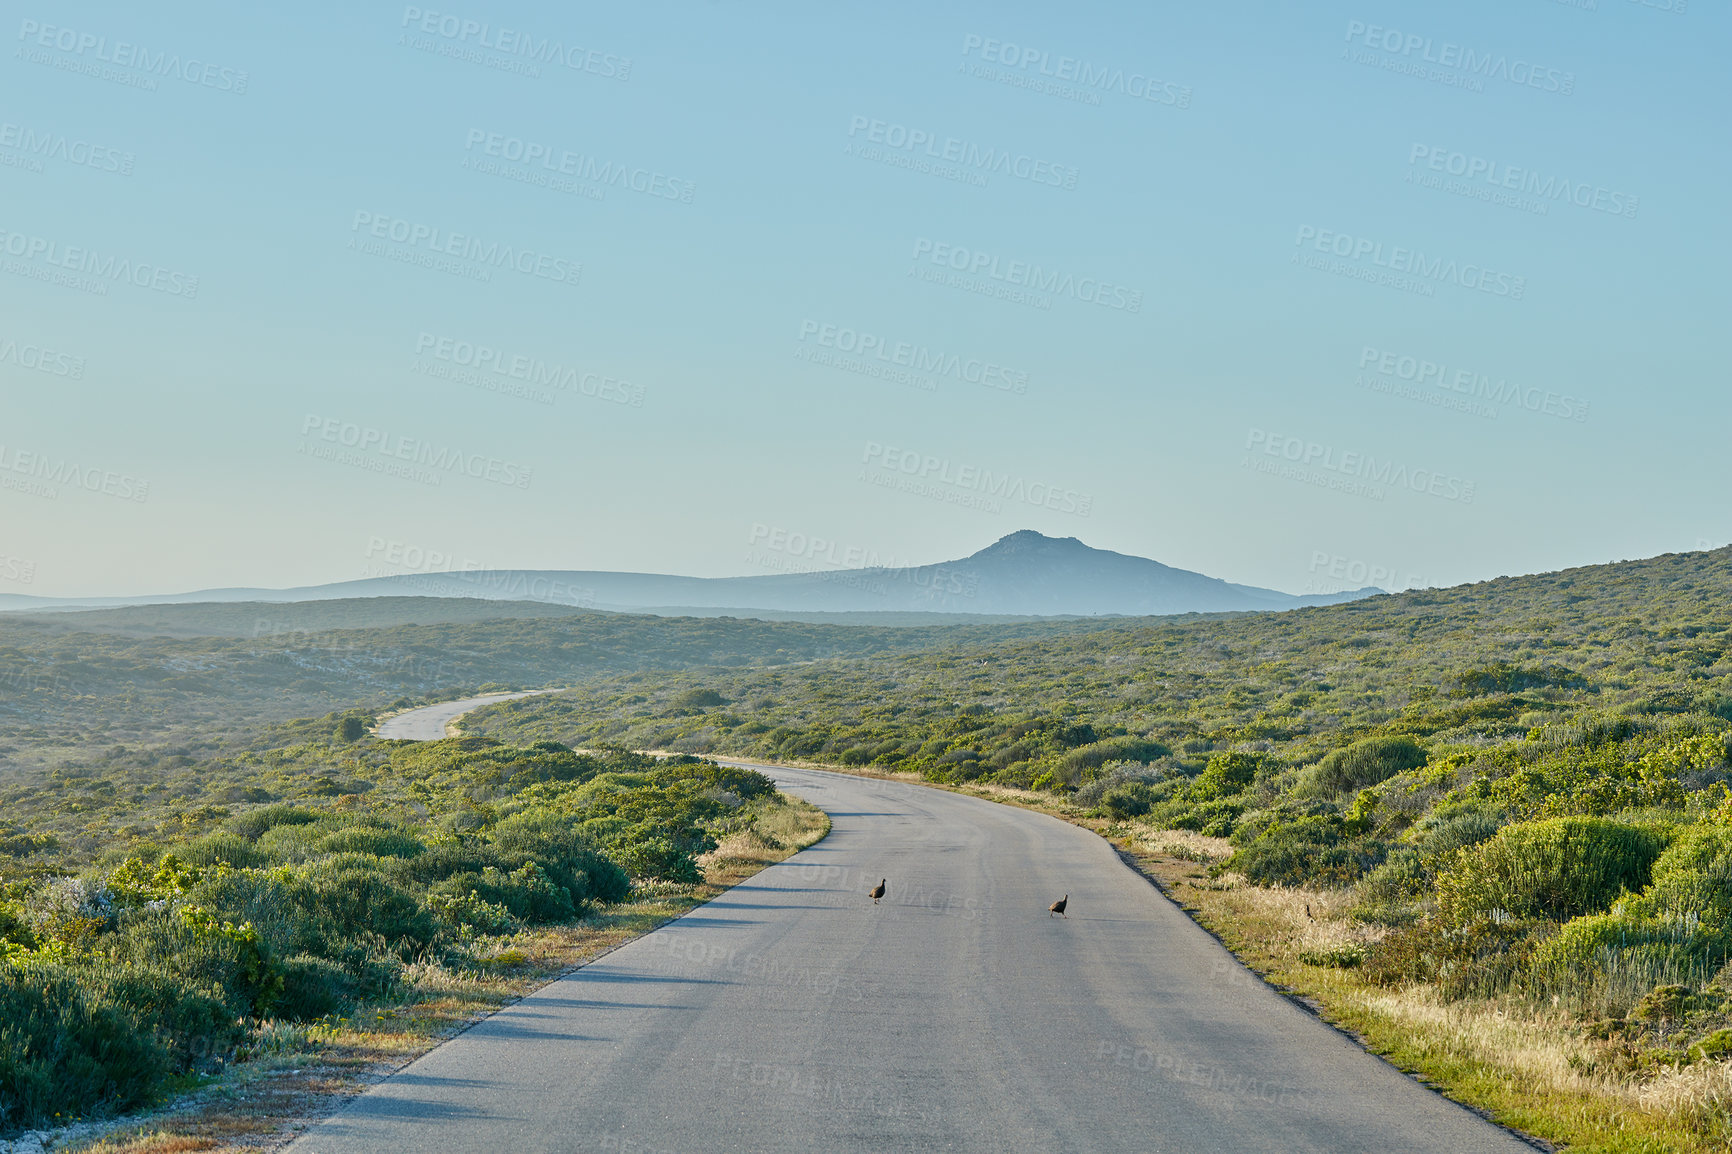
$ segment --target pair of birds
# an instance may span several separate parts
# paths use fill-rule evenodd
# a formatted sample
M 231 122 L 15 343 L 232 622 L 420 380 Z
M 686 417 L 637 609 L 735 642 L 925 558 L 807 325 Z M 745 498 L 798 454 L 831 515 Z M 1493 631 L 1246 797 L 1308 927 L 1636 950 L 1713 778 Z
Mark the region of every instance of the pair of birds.
M 1066 911 L 1068 903 L 1068 893 L 1049 906 L 1049 916 L 1056 915 L 1067 918 Z M 881 879 L 880 883 L 869 892 L 874 904 L 879 904 L 887 891 L 887 879 Z

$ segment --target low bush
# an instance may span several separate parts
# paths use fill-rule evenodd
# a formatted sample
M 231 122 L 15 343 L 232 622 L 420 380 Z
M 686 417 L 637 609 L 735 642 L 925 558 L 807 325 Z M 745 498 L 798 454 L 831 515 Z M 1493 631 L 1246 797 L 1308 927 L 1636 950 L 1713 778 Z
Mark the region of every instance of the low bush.
M 1686 831 L 1656 859 L 1652 867 L 1650 887 L 1631 905 L 1632 915 L 1670 921 L 1698 920 L 1704 930 L 1713 933 L 1732 932 L 1732 827 L 1712 826 Z
M 1310 884 L 1343 885 L 1353 882 L 1384 859 L 1384 845 L 1371 840 L 1347 838 L 1339 815 L 1321 815 L 1300 818 L 1272 826 L 1228 859 L 1223 868 L 1243 874 L 1250 881 L 1263 885 L 1295 885 Z
M 1394 736 L 1365 739 L 1327 754 L 1311 771 L 1311 781 L 1318 790 L 1330 794 L 1341 794 L 1376 785 L 1400 773 L 1423 766 L 1428 758 L 1425 750 L 1409 737 Z
M 48 965 L 16 966 L 0 965 L 0 1130 L 14 1130 L 45 1123 L 54 1117 L 100 1116 L 144 1104 L 172 1069 L 171 1055 L 127 1008 L 113 1003 L 66 970 Z
M 1256 773 L 1266 760 L 1263 755 L 1237 752 L 1220 752 L 1211 756 L 1202 772 L 1190 785 L 1189 796 L 1195 801 L 1213 801 L 1243 792 L 1252 782 Z
M 1112 816 L 1120 820 L 1141 816 L 1149 812 L 1155 800 L 1155 792 L 1151 786 L 1142 782 L 1128 782 L 1113 786 L 1100 795 L 1099 805 Z
M 1664 837 L 1654 829 L 1596 817 L 1566 817 L 1509 825 L 1485 841 L 1460 851 L 1438 880 L 1439 904 L 1446 917 L 1457 924 L 1496 913 L 1518 919 L 1566 920 L 1608 908 L 1622 893 L 1638 891 L 1647 884 L 1653 864 L 1665 846 Z
M 342 1012 L 352 1006 L 361 983 L 341 965 L 327 958 L 300 953 L 285 960 L 280 967 L 281 987 L 271 1011 L 273 1016 L 290 1021 L 311 1021 Z

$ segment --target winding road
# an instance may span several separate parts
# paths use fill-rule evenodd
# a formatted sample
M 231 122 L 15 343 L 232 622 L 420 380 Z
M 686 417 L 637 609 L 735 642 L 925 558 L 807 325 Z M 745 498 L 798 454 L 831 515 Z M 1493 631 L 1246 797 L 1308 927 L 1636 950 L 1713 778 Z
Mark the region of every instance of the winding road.
M 448 725 L 458 717 L 479 707 L 501 701 L 558 691 L 549 689 L 488 694 L 445 702 L 408 711 L 382 720 L 377 726 L 376 736 L 382 739 L 413 740 L 439 740 L 448 736 Z
M 1409 1079 L 1262 983 L 1091 833 L 1044 815 L 900 782 L 778 767 L 760 768 L 830 813 L 834 831 L 821 843 L 486 1019 L 375 1086 L 295 1141 L 292 1151 L 327 1153 L 427 1150 L 497 1154 L 548 1151 L 1152 1151 L 1165 1152 L 1530 1151 L 1532 1147 Z M 1049 916 L 1047 905 L 1067 893 L 1069 917 Z M 883 877 L 889 893 L 876 907 L 866 893 Z

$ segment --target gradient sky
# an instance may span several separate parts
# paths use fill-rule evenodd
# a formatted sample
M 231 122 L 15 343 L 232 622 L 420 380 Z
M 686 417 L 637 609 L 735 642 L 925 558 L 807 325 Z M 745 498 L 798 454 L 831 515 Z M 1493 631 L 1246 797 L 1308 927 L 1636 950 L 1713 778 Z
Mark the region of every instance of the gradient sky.
M 179 4 L 165 15 L 128 3 L 0 4 L 0 593 L 88 595 L 307 584 L 444 566 L 609 569 L 731 576 L 866 561 L 919 564 L 964 555 L 1022 527 L 1285 591 L 1448 583 L 1724 544 L 1732 535 L 1726 471 L 1729 35 L 1728 9 L 1702 0 L 1355 3 L 879 4 L 840 14 L 827 5 Z M 1034 300 L 1003 299 L 1028 264 L 1062 277 Z M 434 253 L 508 247 L 530 272 Z M 827 362 L 865 333 L 893 360 Z M 894 380 L 895 357 L 948 367 Z M 572 175 L 511 159 L 533 145 Z M 479 372 L 458 363 L 482 345 L 499 355 Z

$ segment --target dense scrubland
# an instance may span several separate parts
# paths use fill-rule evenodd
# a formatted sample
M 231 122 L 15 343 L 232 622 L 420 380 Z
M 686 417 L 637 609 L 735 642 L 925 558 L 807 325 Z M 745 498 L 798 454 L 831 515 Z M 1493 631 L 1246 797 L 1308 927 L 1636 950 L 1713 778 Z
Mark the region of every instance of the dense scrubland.
M 1140 838 L 1155 830 L 1189 831 L 1225 851 L 1207 857 L 1214 885 L 1282 893 L 1304 889 L 1344 927 L 1332 944 L 1308 950 L 1301 966 L 1340 973 L 1358 987 L 1431 992 L 1448 1003 L 1498 1006 L 1497 1013 L 1545 1014 L 1582 1041 L 1568 1072 L 1585 1086 L 1671 1085 L 1654 1099 L 1683 1130 L 1732 1139 L 1732 801 L 1732 553 L 1721 550 L 1372 599 L 1340 606 L 1204 621 L 1134 621 L 1053 637 L 770 669 L 623 675 L 561 695 L 494 706 L 469 718 L 470 733 L 744 755 L 916 773 L 936 783 L 1032 789 Z
M 366 738 L 366 716 L 350 712 L 295 727 L 315 731 L 293 744 L 244 752 L 199 768 L 245 794 L 239 805 L 205 805 L 183 821 L 120 837 L 93 858 L 63 851 L 50 833 L 11 847 L 12 866 L 0 878 L 0 1132 L 135 1108 L 269 1048 L 285 1023 L 334 1023 L 360 1005 L 413 1001 L 417 991 L 513 961 L 515 934 L 579 922 L 596 909 L 664 888 L 690 888 L 704 881 L 700 860 L 728 838 L 777 845 L 778 810 L 787 804 L 764 775 L 686 757 L 656 758 L 619 750 L 584 755 L 550 742 L 519 749 L 478 737 L 422 744 Z M 131 799 L 111 790 L 99 803 L 124 810 Z M 51 794 L 81 779 L 62 777 Z M 27 809 L 40 794 L 13 800 Z
M 31 776 L 27 771 L 63 765 L 123 765 L 163 775 L 255 738 L 260 725 L 350 708 L 378 709 L 467 695 L 477 690 L 568 685 L 623 671 L 786 664 L 838 656 L 906 651 L 944 642 L 1088 627 L 1086 622 L 905 628 L 621 615 L 537 604 L 454 598 L 376 598 L 288 604 L 240 603 L 147 606 L 74 612 L 0 614 L 0 782 Z
M 359 998 L 407 965 L 460 965 L 468 942 L 543 917 L 570 917 L 626 884 L 663 885 L 702 844 L 769 803 L 752 778 L 690 760 L 653 764 L 626 749 L 741 755 L 917 775 L 954 788 L 1018 791 L 1136 845 L 1167 845 L 1221 933 L 1294 987 L 1309 990 L 1411 1066 L 1532 1131 L 1591 1150 L 1696 1149 L 1732 1138 L 1732 551 L 1720 549 L 1282 613 L 907 629 L 589 616 L 322 631 L 291 639 L 295 655 L 342 643 L 369 655 L 410 650 L 461 664 L 465 675 L 414 687 L 420 701 L 494 685 L 571 684 L 568 692 L 493 705 L 468 717 L 465 738 L 420 747 L 363 736 L 396 684 L 358 686 L 357 664 L 297 665 L 271 639 L 128 637 L 26 625 L 2 636 L 44 670 L 89 665 L 100 692 L 68 702 L 63 731 L 38 702 L 11 697 L 0 741 L 37 753 L 0 792 L 6 935 L 16 956 L 5 995 L 45 1008 L 41 1037 L 90 1038 L 122 1019 L 149 1058 L 132 1099 L 220 1053 L 239 1053 L 268 1015 L 324 1012 L 308 989 Z M 125 718 L 252 708 L 274 693 L 299 702 L 288 676 L 351 698 L 330 716 L 205 733 L 198 748 L 85 740 L 111 705 Z M 375 893 L 394 914 L 349 909 L 336 894 Z M 216 672 L 188 672 L 189 648 L 210 647 Z M 0 1055 L 0 1078 L 28 1084 L 19 1058 Z M 210 958 L 210 969 L 176 975 L 167 958 Z

